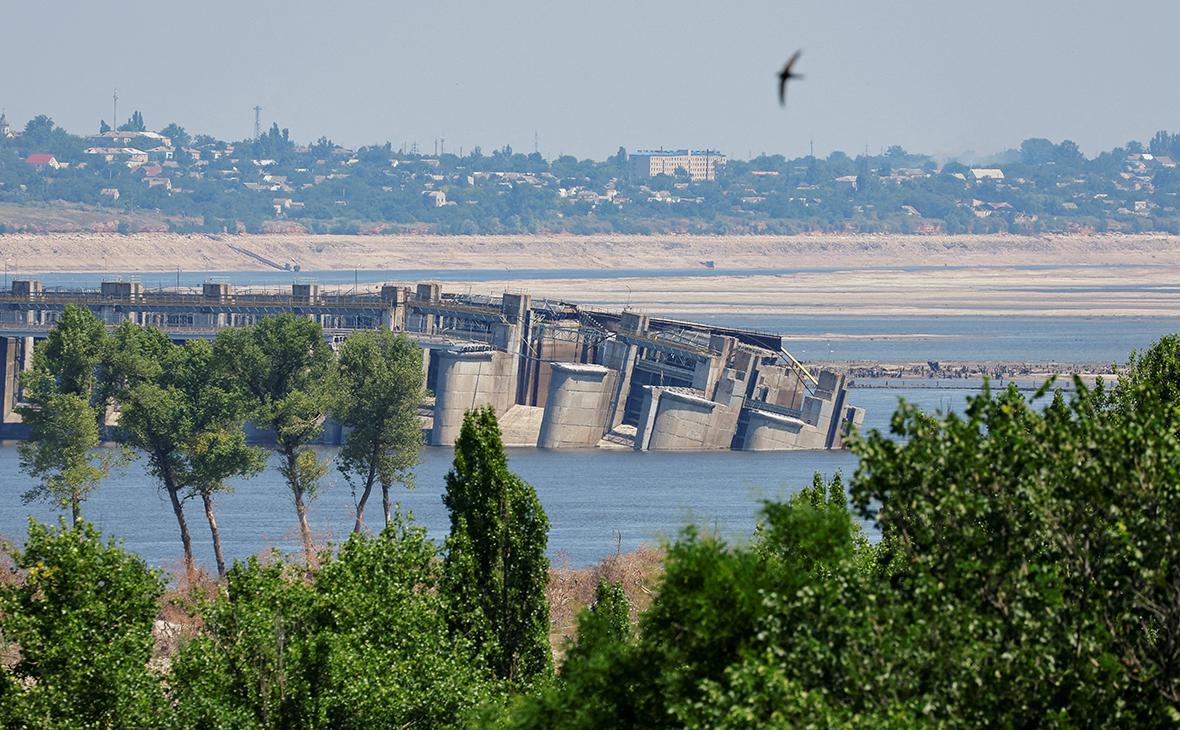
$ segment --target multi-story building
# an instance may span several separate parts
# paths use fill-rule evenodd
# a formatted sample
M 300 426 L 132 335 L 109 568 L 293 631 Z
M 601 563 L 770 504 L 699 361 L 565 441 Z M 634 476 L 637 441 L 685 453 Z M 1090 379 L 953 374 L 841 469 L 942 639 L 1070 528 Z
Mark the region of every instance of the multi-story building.
M 715 180 L 718 166 L 726 164 L 726 156 L 715 150 L 664 150 L 641 150 L 630 155 L 629 160 L 633 175 L 644 177 L 653 177 L 660 174 L 675 175 L 677 170 L 683 170 L 694 181 Z

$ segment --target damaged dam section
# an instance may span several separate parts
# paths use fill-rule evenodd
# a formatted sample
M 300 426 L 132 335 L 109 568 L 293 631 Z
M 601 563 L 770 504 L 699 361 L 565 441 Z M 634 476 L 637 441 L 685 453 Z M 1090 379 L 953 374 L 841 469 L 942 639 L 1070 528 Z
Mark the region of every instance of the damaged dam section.
M 13 280 L 10 291 L 0 292 L 0 408 L 3 414 L 0 438 L 20 438 L 24 429 L 13 409 L 20 397 L 20 374 L 31 365 L 33 348 L 70 303 L 88 309 L 110 326 L 126 320 L 162 329 L 175 341 L 214 337 L 222 328 L 248 326 L 267 315 L 290 312 L 319 322 L 329 343 L 336 346 L 354 331 L 382 328 L 404 333 L 421 345 L 427 389 L 434 394 L 433 406 L 423 410 L 429 445 L 452 446 L 467 409 L 492 406 L 500 419 L 506 444 L 554 449 L 603 447 L 658 451 L 730 449 L 756 451 L 841 448 L 850 429 L 863 423 L 864 410 L 849 403 L 846 375 L 832 369 L 813 373 L 785 349 L 780 335 L 656 317 L 633 311 L 605 311 L 508 291 L 496 297 L 444 292 L 439 283 L 385 284 L 375 293 L 329 293 L 313 282 L 296 282 L 286 291 L 235 290 L 227 281 L 208 280 L 200 290 L 147 290 L 137 281 L 107 281 L 97 290 L 44 288 L 39 280 Z M 339 444 L 344 434 L 338 423 L 326 423 L 322 443 Z

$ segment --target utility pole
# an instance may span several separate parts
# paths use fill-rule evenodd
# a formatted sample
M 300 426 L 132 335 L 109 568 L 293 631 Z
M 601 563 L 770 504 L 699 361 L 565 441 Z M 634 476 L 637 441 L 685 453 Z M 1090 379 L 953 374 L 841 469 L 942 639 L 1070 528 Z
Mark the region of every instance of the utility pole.
M 261 135 L 261 114 L 262 108 L 260 105 L 256 105 L 253 109 L 255 114 L 254 125 L 254 138 L 257 142 Z

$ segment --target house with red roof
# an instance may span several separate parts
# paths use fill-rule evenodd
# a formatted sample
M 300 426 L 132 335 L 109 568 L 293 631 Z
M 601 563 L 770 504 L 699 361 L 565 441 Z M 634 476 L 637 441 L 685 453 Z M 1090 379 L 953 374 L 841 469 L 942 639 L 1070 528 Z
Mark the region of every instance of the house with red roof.
M 26 164 L 30 165 L 36 168 L 41 169 L 49 167 L 55 170 L 59 169 L 63 166 L 56 159 L 54 155 L 46 153 L 31 153 L 25 160 Z

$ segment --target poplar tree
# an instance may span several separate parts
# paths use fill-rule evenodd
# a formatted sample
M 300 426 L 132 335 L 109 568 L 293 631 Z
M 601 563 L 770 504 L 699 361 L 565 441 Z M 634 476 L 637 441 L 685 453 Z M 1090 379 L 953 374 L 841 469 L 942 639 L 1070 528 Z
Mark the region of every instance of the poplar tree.
M 30 438 L 19 446 L 21 469 L 40 482 L 24 494 L 25 502 L 42 499 L 70 509 L 73 525 L 81 520 L 81 504 L 116 462 L 116 453 L 98 451 L 105 409 L 97 401 L 97 369 L 108 339 L 104 324 L 88 310 L 68 305 L 44 341 L 34 351 L 32 368 L 20 377 L 26 401 L 15 409 L 30 430 Z
M 182 346 L 170 344 L 158 330 L 145 330 L 143 336 L 161 338 L 165 344 L 159 372 L 155 378 L 136 384 L 126 393 L 119 431 L 126 443 L 144 452 L 147 457 L 149 471 L 158 478 L 169 498 L 181 533 L 186 571 L 191 577 L 195 570 L 190 533 L 183 509 L 184 501 L 200 496 L 210 528 L 219 575 L 225 577 L 226 569 L 213 502 L 215 493 L 226 490 L 225 480 L 232 476 L 249 476 L 261 471 L 265 462 L 261 452 L 246 445 L 243 427 L 243 404 L 214 363 L 212 346 L 197 339 Z
M 250 403 L 251 417 L 255 424 L 274 432 L 274 449 L 281 459 L 280 470 L 291 493 L 297 515 L 304 554 L 308 565 L 315 563 L 315 549 L 307 516 L 311 501 L 317 496 L 320 481 L 327 469 L 310 445 L 321 435 L 324 421 L 332 399 L 331 373 L 332 354 L 324 340 L 322 327 L 315 321 L 287 313 L 262 318 L 254 327 L 221 329 L 214 343 L 217 360 L 233 377 L 237 387 Z
M 455 445 L 454 465 L 446 477 L 446 490 L 443 500 L 450 513 L 451 531 L 446 543 L 442 592 L 447 604 L 451 632 L 467 637 L 494 673 L 507 681 L 525 683 L 551 674 L 552 668 L 546 591 L 549 563 L 546 556 L 548 519 L 533 488 L 508 470 L 507 459 L 494 409 L 487 407 L 468 412 Z
M 347 481 L 361 492 L 356 504 L 354 532 L 362 530 L 365 507 L 375 485 L 379 482 L 382 490 L 385 526 L 389 527 L 391 518 L 390 488 L 395 480 L 411 485 L 411 469 L 417 462 L 422 443 L 422 428 L 416 413 L 424 394 L 421 349 L 404 334 L 396 335 L 388 330 L 358 332 L 350 336 L 340 348 L 337 367 L 338 384 L 334 416 L 341 425 L 351 428 L 338 457 L 338 469 Z

